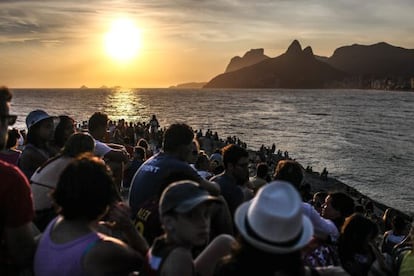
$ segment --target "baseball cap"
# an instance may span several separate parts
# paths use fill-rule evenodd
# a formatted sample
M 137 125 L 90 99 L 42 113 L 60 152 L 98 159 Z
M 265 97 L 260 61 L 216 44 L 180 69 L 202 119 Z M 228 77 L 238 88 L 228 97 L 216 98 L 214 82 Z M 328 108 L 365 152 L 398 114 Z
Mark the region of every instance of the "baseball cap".
M 206 202 L 221 202 L 219 198 L 210 195 L 208 191 L 199 186 L 199 184 L 193 181 L 189 180 L 184 180 L 182 181 L 178 181 L 171 184 L 165 189 L 161 196 L 159 204 L 159 211 L 161 215 L 173 210 L 178 213 L 187 213 L 200 204 Z

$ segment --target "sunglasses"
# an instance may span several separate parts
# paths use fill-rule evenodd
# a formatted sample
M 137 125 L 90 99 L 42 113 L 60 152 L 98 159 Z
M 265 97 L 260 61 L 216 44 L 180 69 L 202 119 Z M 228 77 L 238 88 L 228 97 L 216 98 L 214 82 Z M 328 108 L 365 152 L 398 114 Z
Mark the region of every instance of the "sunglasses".
M 17 119 L 17 115 L 0 115 L 0 121 L 4 124 L 9 125 L 7 126 L 11 126 L 15 124 Z

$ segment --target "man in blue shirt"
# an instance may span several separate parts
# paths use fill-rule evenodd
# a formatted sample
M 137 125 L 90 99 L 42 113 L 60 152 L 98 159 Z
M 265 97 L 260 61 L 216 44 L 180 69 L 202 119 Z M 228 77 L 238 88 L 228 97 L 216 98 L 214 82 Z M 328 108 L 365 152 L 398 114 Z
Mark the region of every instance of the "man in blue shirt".
M 208 181 L 202 178 L 186 161 L 192 152 L 192 144 L 194 137 L 194 132 L 187 124 L 173 124 L 164 132 L 163 143 L 163 151 L 152 157 L 142 164 L 134 176 L 131 183 L 131 187 L 129 195 L 129 204 L 133 215 L 136 214 L 141 203 L 155 195 L 160 194 L 160 190 L 165 181 L 173 175 L 176 176 L 181 173 L 186 179 L 195 181 L 212 194 L 217 196 L 220 190 L 217 184 Z

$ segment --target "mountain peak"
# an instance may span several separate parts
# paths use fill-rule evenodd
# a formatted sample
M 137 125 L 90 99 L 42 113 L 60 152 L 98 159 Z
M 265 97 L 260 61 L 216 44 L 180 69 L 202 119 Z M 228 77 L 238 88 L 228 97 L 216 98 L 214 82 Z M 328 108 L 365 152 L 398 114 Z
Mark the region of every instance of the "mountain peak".
M 300 54 L 302 52 L 302 48 L 299 42 L 295 39 L 290 45 L 287 50 L 286 53 L 286 54 L 291 55 L 293 54 L 294 55 Z
M 303 51 L 304 56 L 308 56 L 312 57 L 314 56 L 312 48 L 309 46 L 307 46 Z
M 264 60 L 269 58 L 268 56 L 264 55 L 264 50 L 263 48 L 259 48 L 257 49 L 251 49 L 243 55 L 243 57 L 236 56 L 232 58 L 225 71 L 225 72 L 229 72 L 238 70 L 242 68 L 247 67 L 260 62 Z

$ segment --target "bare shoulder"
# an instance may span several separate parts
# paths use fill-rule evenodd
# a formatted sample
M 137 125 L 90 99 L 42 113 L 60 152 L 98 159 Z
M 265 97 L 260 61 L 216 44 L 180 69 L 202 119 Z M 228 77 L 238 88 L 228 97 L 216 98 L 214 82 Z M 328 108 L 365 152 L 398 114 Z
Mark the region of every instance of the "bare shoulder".
M 88 275 L 96 275 L 107 274 L 122 275 L 139 269 L 143 259 L 141 255 L 123 242 L 117 239 L 105 236 L 94 245 L 84 256 L 83 263 L 86 271 Z

